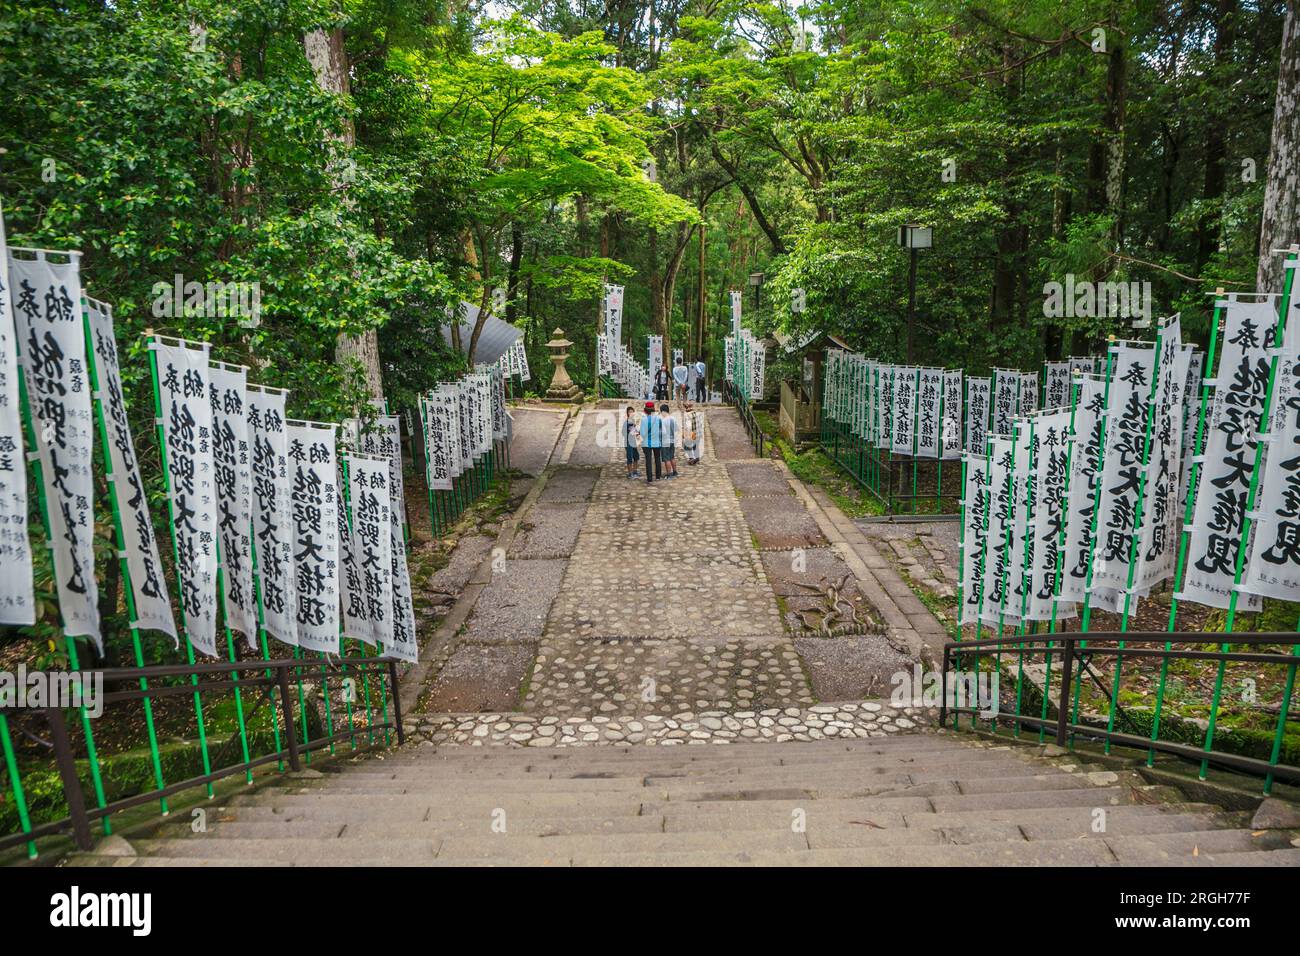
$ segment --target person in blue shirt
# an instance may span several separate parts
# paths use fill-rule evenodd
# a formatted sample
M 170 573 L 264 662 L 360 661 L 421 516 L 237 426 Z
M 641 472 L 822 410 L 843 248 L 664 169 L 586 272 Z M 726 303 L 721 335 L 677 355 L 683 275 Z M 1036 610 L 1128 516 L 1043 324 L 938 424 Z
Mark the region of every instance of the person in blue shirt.
M 661 451 L 662 423 L 660 419 L 655 413 L 655 407 L 653 401 L 646 401 L 640 425 L 640 434 L 642 447 L 645 457 L 646 483 L 662 478 Z
M 660 406 L 661 445 L 660 453 L 666 473 L 665 478 L 672 479 L 678 477 L 675 459 L 675 450 L 678 434 L 678 422 L 671 414 L 669 405 L 665 403 Z

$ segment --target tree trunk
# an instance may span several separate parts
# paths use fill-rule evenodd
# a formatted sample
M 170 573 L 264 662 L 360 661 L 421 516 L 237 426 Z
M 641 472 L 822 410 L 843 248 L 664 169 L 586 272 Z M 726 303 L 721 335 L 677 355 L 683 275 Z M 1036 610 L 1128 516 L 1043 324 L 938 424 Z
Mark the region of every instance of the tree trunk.
M 505 319 L 512 325 L 516 323 L 518 311 L 515 300 L 517 295 L 519 276 L 523 251 L 523 234 L 517 223 L 513 223 L 511 229 L 511 254 L 507 285 L 507 302 Z
M 304 34 L 303 44 L 306 57 L 321 88 L 344 99 L 349 95 L 348 64 L 342 28 L 311 30 Z M 336 361 L 343 366 L 357 360 L 363 371 L 367 394 L 375 408 L 383 408 L 384 396 L 379 353 L 377 330 L 369 329 L 357 336 L 340 335 L 336 342 Z M 349 120 L 345 125 L 342 140 L 349 151 L 355 143 L 355 130 Z
M 1203 197 L 1213 208 L 1202 216 L 1197 225 L 1196 274 L 1199 275 L 1209 258 L 1218 249 L 1221 218 L 1221 204 L 1226 185 L 1226 167 L 1227 147 L 1223 119 L 1215 115 L 1207 125 L 1205 134 L 1204 157 L 1205 167 Z M 1217 93 L 1226 97 L 1230 80 L 1231 54 L 1235 39 L 1235 22 L 1237 10 L 1237 0 L 1218 0 L 1216 12 L 1216 32 L 1214 46 L 1215 65 L 1212 84 Z
M 1282 286 L 1282 258 L 1272 255 L 1272 250 L 1296 243 L 1300 220 L 1298 213 L 1297 178 L 1300 173 L 1297 153 L 1300 149 L 1300 37 L 1297 33 L 1296 0 L 1288 0 L 1280 52 L 1280 65 L 1268 162 L 1268 172 L 1261 223 L 1257 278 L 1257 288 L 1261 291 L 1279 291 Z

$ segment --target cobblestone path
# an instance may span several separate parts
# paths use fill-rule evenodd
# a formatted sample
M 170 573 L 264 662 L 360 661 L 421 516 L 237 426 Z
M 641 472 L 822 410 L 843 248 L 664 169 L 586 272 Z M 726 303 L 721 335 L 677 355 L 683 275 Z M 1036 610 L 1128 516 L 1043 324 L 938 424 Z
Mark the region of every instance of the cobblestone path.
M 643 476 L 628 480 L 616 424 L 624 406 L 605 403 L 574 418 L 560 438 L 544 484 L 476 604 L 418 719 L 420 734 L 431 741 L 545 746 L 578 742 L 697 742 L 734 739 L 809 739 L 890 734 L 916 726 L 917 710 L 890 707 L 888 675 L 912 665 L 871 628 L 873 610 L 777 463 L 756 458 L 733 409 L 711 409 L 702 415 L 704 450 L 702 464 L 690 466 L 678 450 L 679 477 L 647 484 Z M 846 636 L 817 636 L 804 624 L 820 600 L 813 589 L 821 582 L 845 580 L 844 598 L 858 604 L 867 631 Z

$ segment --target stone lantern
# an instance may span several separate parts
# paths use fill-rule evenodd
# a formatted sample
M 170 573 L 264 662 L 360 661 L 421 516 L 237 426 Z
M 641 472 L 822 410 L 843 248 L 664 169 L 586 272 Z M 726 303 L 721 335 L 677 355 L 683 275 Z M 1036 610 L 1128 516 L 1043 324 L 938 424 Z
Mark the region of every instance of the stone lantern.
M 552 339 L 545 346 L 551 351 L 550 360 L 554 366 L 552 381 L 545 396 L 545 401 L 556 402 L 572 402 L 581 400 L 583 392 L 571 379 L 565 366 L 572 342 L 564 338 L 563 330 L 557 327 L 554 331 Z

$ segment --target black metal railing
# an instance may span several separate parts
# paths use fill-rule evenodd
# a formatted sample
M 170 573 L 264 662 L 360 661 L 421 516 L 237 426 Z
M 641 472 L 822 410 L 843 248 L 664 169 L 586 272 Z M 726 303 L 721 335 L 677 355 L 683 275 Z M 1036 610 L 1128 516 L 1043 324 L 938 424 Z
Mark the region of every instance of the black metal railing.
M 1157 752 L 1200 763 L 1202 779 L 1209 764 L 1264 777 L 1266 794 L 1276 778 L 1300 783 L 1300 766 L 1280 760 L 1300 661 L 1300 632 L 1207 633 L 1195 632 L 1071 632 L 945 642 L 941 683 L 940 725 L 960 729 L 960 716 L 968 713 L 972 730 L 982 717 L 994 730 L 1001 721 L 1016 729 L 1027 727 L 1065 748 L 1078 737 L 1145 751 L 1150 765 Z M 1281 699 L 1267 759 L 1213 747 L 1219 716 L 1217 693 L 1201 742 L 1171 739 L 1167 729 L 1176 722 L 1166 713 L 1166 692 L 1171 661 L 1197 661 L 1217 664 L 1216 686 L 1222 686 L 1227 665 L 1238 663 L 1280 668 Z M 1121 671 L 1125 661 L 1159 660 L 1159 684 L 1150 705 L 1139 710 L 1146 727 L 1135 717 L 1139 709 L 1131 703 L 1127 710 L 1120 702 Z M 986 672 L 1000 672 L 1004 657 L 1010 657 L 1016 668 L 1014 705 L 1009 708 L 1006 696 L 998 692 L 995 701 L 970 701 L 972 689 L 979 686 L 982 663 Z M 1085 675 L 1109 710 L 1091 721 L 1080 718 L 1080 701 Z M 1041 658 L 1045 665 L 1041 688 L 1026 683 L 1025 661 Z M 1092 665 L 1094 661 L 1109 661 L 1109 687 Z M 1269 647 L 1290 647 L 1290 653 L 1270 652 Z
M 723 380 L 723 396 L 724 402 L 735 405 L 753 447 L 760 458 L 765 456 L 766 435 L 762 430 L 753 413 L 750 403 L 738 389 L 728 381 Z
M 25 823 L 21 832 L 0 835 L 0 851 L 27 843 L 35 856 L 35 839 L 68 833 L 80 850 L 92 847 L 92 823 L 154 801 L 164 802 L 177 793 L 211 785 L 221 779 L 250 772 L 270 764 L 296 772 L 313 752 L 350 740 L 354 748 L 390 741 L 391 731 L 400 745 L 404 741 L 396 662 L 383 657 L 343 657 L 324 659 L 299 658 L 165 665 L 80 672 L 85 676 L 103 676 L 103 706 L 132 701 L 152 702 L 170 698 L 236 692 L 247 695 L 250 714 L 270 702 L 276 743 L 272 750 L 253 756 L 245 744 L 242 759 L 216 768 L 208 767 L 205 747 L 205 773 L 150 788 L 90 807 L 77 766 L 78 759 L 62 707 L 25 708 L 12 705 L 0 708 L 0 715 L 44 722 L 49 737 L 43 739 L 29 730 L 26 735 L 52 755 L 63 788 L 68 814 L 56 819 Z M 303 695 L 304 682 L 320 684 L 320 697 Z M 338 713 L 330 714 L 330 697 L 337 697 Z M 308 720 L 308 709 L 323 707 L 324 717 L 317 713 Z M 341 693 L 331 694 L 329 683 L 339 681 Z M 364 702 L 356 691 L 364 684 Z M 322 733 L 314 736 L 313 725 Z

